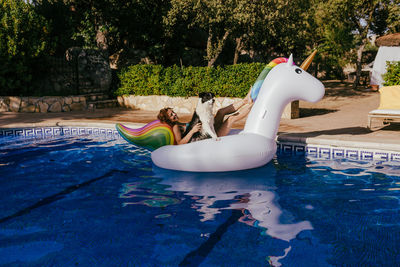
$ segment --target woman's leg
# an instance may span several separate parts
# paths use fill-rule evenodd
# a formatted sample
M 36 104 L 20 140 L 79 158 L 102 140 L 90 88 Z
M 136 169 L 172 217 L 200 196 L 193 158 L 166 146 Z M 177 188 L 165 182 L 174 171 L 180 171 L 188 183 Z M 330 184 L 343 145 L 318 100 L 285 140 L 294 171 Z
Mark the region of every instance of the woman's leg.
M 246 117 L 249 113 L 252 107 L 252 104 L 251 104 L 244 107 L 237 113 L 230 116 L 217 128 L 215 128 L 218 137 L 228 135 L 234 123 Z
M 224 117 L 237 111 L 243 106 L 246 104 L 248 104 L 252 103 L 251 94 L 250 96 L 251 91 L 251 87 L 248 93 L 245 98 L 235 103 L 229 105 L 225 107 L 218 110 L 217 113 L 214 118 L 214 125 L 215 129 L 220 128 L 224 122 Z

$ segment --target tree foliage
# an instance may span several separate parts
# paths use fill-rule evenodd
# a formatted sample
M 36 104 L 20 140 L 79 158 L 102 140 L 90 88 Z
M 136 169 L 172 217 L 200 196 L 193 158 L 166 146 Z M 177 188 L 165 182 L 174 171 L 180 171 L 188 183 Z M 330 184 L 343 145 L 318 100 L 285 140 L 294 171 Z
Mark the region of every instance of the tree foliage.
M 331 52 L 328 57 L 332 60 L 336 61 L 336 65 L 340 67 L 349 62 L 356 63 L 356 79 L 354 83 L 354 88 L 358 85 L 361 73 L 363 58 L 363 53 L 369 42 L 369 34 L 381 34 L 388 29 L 388 17 L 391 12 L 387 7 L 391 5 L 391 0 L 330 0 L 320 2 L 316 18 L 322 33 L 323 40 L 322 45 L 326 52 Z
M 49 50 L 50 44 L 46 38 L 50 30 L 48 22 L 41 16 L 35 13 L 31 5 L 21 0 L 0 0 L 0 66 L 0 95 L 4 95 L 11 94 L 16 95 L 23 94 L 29 90 L 34 75 L 40 75 L 40 60 Z
M 177 23 L 184 23 L 187 30 L 192 30 L 196 28 L 206 33 L 207 38 L 206 45 L 206 54 L 205 58 L 207 62 L 208 66 L 213 66 L 221 52 L 226 42 L 234 27 L 234 22 L 233 13 L 236 2 L 235 0 L 229 0 L 225 1 L 221 0 L 207 1 L 185 0 L 171 0 L 171 7 L 164 19 L 164 21 L 168 27 L 169 31 L 169 34 L 173 35 L 175 26 L 180 27 Z
M 399 33 L 400 31 L 400 1 L 398 0 L 392 0 L 394 1 L 389 1 L 388 8 L 387 16 L 386 18 L 386 22 L 389 34 L 390 33 Z
M 319 51 L 313 65 L 315 73 L 324 73 L 326 77 L 337 78 L 341 76 L 343 66 L 348 63 L 356 63 L 358 72 L 362 69 L 364 51 L 369 45 L 369 37 L 374 34 L 381 35 L 400 31 L 400 0 L 260 0 L 256 1 L 240 0 L 128 0 L 124 1 L 114 0 L 0 0 L 1 6 L 0 15 L 2 26 L 0 30 L 1 44 L 0 53 L 3 66 L 0 77 L 1 88 L 13 88 L 21 93 L 28 88 L 32 80 L 45 64 L 37 64 L 48 55 L 62 56 L 69 47 L 76 46 L 101 49 L 105 55 L 117 54 L 126 59 L 133 58 L 138 62 L 154 63 L 168 66 L 175 65 L 216 66 L 257 61 L 268 62 L 273 58 L 293 54 L 298 63 L 315 49 Z

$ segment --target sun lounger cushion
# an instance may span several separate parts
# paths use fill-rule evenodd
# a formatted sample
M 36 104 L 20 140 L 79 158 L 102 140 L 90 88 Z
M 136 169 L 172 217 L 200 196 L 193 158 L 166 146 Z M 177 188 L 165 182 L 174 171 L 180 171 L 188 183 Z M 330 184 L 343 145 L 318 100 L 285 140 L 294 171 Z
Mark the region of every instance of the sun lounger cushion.
M 400 85 L 397 85 L 393 86 L 389 86 L 383 87 L 379 89 L 380 95 L 380 105 L 377 109 L 388 110 L 396 110 L 396 109 L 400 110 Z
M 368 117 L 368 128 L 372 129 L 371 128 L 372 118 L 376 118 L 392 120 L 400 120 L 400 85 L 392 86 L 383 87 L 379 89 L 380 95 L 380 104 L 378 108 L 369 112 Z

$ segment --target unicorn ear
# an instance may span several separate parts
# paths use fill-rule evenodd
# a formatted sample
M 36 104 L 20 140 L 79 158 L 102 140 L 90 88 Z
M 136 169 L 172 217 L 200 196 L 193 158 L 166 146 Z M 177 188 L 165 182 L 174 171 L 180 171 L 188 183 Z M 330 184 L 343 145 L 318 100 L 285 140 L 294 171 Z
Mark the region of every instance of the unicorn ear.
M 287 63 L 287 67 L 291 67 L 293 64 L 293 55 L 291 54 L 289 58 Z

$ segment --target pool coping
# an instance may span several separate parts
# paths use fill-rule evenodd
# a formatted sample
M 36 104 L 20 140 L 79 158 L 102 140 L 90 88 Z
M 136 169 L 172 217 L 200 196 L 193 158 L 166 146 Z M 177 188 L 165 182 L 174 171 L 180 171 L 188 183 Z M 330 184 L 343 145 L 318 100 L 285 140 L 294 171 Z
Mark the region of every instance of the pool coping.
M 277 145 L 277 154 L 294 155 L 304 155 L 312 158 L 335 159 L 340 159 L 347 158 L 357 160 L 374 160 L 390 162 L 400 164 L 400 145 L 391 143 L 369 142 L 333 139 L 321 137 L 310 137 L 280 134 L 276 137 Z M 92 135 L 115 139 L 122 139 L 115 127 L 116 122 L 106 122 L 71 121 L 65 122 L 61 122 L 42 124 L 27 124 L 26 126 L 9 128 L 0 127 L 0 137 L 11 136 L 36 137 L 45 137 L 59 135 Z M 123 124 L 131 128 L 138 128 L 144 126 L 144 123 L 123 122 Z

